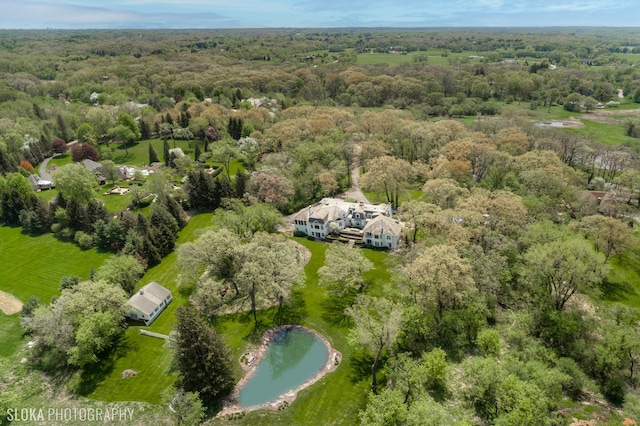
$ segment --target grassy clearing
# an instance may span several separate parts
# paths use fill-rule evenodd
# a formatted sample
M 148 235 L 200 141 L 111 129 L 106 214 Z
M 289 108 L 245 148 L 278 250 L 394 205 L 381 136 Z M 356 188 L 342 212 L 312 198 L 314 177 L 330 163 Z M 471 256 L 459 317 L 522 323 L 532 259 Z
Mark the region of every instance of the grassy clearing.
M 148 328 L 139 323 L 132 323 L 127 330 L 123 340 L 109 357 L 101 363 L 99 368 L 84 375 L 81 387 L 81 394 L 90 398 L 109 402 L 116 401 L 141 401 L 156 404 L 160 402 L 161 393 L 176 380 L 176 375 L 169 371 L 171 364 L 171 355 L 164 345 L 164 340 L 141 335 L 139 332 L 141 328 L 168 335 L 175 323 L 175 311 L 178 306 L 186 305 L 188 300 L 178 287 L 179 269 L 177 263 L 177 253 L 173 252 L 162 260 L 160 264 L 148 270 L 138 284 L 138 288 L 150 282 L 155 281 L 172 291 L 174 300 L 158 318 Z M 179 232 L 178 244 L 190 241 L 196 238 L 199 231 L 211 225 L 212 214 L 198 214 L 191 218 L 184 229 Z M 131 369 L 138 371 L 137 377 L 122 379 L 122 370 Z
M 584 137 L 590 140 L 597 141 L 610 146 L 623 145 L 628 145 L 630 146 L 638 144 L 638 139 L 627 136 L 625 132 L 625 125 L 607 124 L 583 120 L 585 127 L 581 129 L 566 129 L 566 130 Z
M 640 308 L 640 242 L 636 246 L 621 255 L 612 257 L 609 262 L 611 269 L 606 281 L 603 285 L 602 290 L 603 299 L 608 302 L 624 304 L 636 308 Z

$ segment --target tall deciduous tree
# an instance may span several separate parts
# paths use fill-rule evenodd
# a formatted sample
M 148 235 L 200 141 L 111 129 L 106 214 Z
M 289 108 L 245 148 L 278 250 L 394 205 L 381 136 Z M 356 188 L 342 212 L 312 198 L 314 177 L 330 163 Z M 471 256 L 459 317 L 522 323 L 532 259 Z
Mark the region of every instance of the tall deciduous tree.
M 593 288 L 601 282 L 606 275 L 607 269 L 604 264 L 605 256 L 601 253 L 596 253 L 587 240 L 573 238 L 566 240 L 558 240 L 543 244 L 535 244 L 523 255 L 524 265 L 522 271 L 523 277 L 531 287 L 533 292 L 539 296 L 542 303 L 549 305 L 559 311 L 563 310 L 566 303 L 577 292 Z
M 196 426 L 200 424 L 204 418 L 206 411 L 199 396 L 199 392 L 186 392 L 180 389 L 176 390 L 173 386 L 163 391 L 163 403 L 167 404 L 172 417 L 174 418 L 178 426 Z
M 95 194 L 94 190 L 98 185 L 97 179 L 88 169 L 81 165 L 77 164 L 68 164 L 58 169 L 53 175 L 53 179 L 56 187 L 65 199 L 69 200 L 73 199 L 83 204 L 95 198 Z
M 106 260 L 104 264 L 97 269 L 95 279 L 101 281 L 111 284 L 120 286 L 126 292 L 131 294 L 137 282 L 144 272 L 144 269 L 135 257 L 126 255 L 112 257 Z
M 128 114 L 123 112 L 119 114 L 116 122 L 116 126 L 108 131 L 109 136 L 114 138 L 120 141 L 125 150 L 126 155 L 128 156 L 128 144 L 129 144 L 140 139 L 140 131 L 133 118 Z
M 418 256 L 404 267 L 404 272 L 409 279 L 411 296 L 422 308 L 433 309 L 440 316 L 448 309 L 452 309 L 462 306 L 477 291 L 471 276 L 471 266 L 467 260 L 461 257 L 458 251 L 455 247 L 447 245 L 436 245 L 426 249 Z
M 366 165 L 368 171 L 362 176 L 361 183 L 363 188 L 373 191 L 382 192 L 385 194 L 387 201 L 397 208 L 399 204 L 399 196 L 406 190 L 408 183 L 414 179 L 415 173 L 413 166 L 408 162 L 404 160 L 389 156 L 384 156 L 372 159 Z
M 605 255 L 605 263 L 611 256 L 620 254 L 630 247 L 635 242 L 635 238 L 630 227 L 616 218 L 599 215 L 585 216 L 578 222 L 571 223 L 573 226 L 587 237 L 591 237 L 597 250 Z
M 353 320 L 354 326 L 349 335 L 349 340 L 354 344 L 365 348 L 374 358 L 371 368 L 372 376 L 372 388 L 375 392 L 378 385 L 377 378 L 377 371 L 380 359 L 384 350 L 390 348 L 395 342 L 401 330 L 401 324 L 402 308 L 388 299 L 371 297 L 367 295 L 359 295 L 353 306 L 346 308 L 345 313 Z
M 342 297 L 353 291 L 361 292 L 365 287 L 366 283 L 362 275 L 374 268 L 373 263 L 365 257 L 361 249 L 351 247 L 345 244 L 339 243 L 333 243 L 326 252 L 325 264 L 318 271 L 320 278 L 320 284 L 328 287 L 331 294 L 338 297 Z
M 113 345 L 124 332 L 123 321 L 126 294 L 121 288 L 101 281 L 87 281 L 62 291 L 62 295 L 49 306 L 43 305 L 37 308 L 32 316 L 23 318 L 23 323 L 28 333 L 31 333 L 36 344 L 34 352 L 34 360 L 43 362 L 48 368 L 57 367 L 59 362 L 83 367 L 97 362 L 100 354 Z
M 185 392 L 199 392 L 204 401 L 209 401 L 215 398 L 223 396 L 230 392 L 234 384 L 231 352 L 215 329 L 203 320 L 194 309 L 180 306 L 176 311 L 177 323 L 175 330 L 175 341 L 172 346 L 174 354 L 174 359 L 180 373 L 179 385 Z

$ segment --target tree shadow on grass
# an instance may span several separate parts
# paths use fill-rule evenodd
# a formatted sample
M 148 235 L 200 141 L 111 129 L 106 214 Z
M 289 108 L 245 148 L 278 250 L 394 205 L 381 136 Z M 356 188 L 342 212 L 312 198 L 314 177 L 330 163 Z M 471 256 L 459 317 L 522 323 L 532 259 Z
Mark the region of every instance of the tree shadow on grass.
M 125 356 L 130 351 L 138 349 L 138 344 L 129 340 L 123 336 L 112 349 L 102 354 L 99 362 L 91 366 L 85 368 L 80 376 L 80 380 L 76 389 L 77 394 L 83 396 L 87 396 L 91 394 L 106 377 L 110 375 L 113 371 L 117 360 Z
M 351 327 L 351 320 L 345 313 L 345 309 L 353 304 L 355 300 L 355 294 L 348 294 L 341 297 L 331 296 L 320 303 L 324 311 L 322 317 L 324 320 L 331 324 L 343 327 Z
M 372 378 L 372 373 L 371 369 L 374 359 L 366 350 L 359 349 L 354 351 L 349 358 L 349 363 L 351 370 L 350 378 L 352 383 L 357 383 L 365 379 L 371 382 Z
M 272 327 L 272 325 L 264 321 L 262 318 L 258 317 L 257 323 L 254 321 L 252 313 L 248 313 L 249 317 L 253 322 L 253 326 L 245 337 L 245 340 L 247 340 L 254 344 L 259 344 L 263 335 L 265 331 Z
M 636 295 L 637 293 L 635 289 L 631 284 L 624 282 L 612 282 L 606 279 L 600 284 L 600 289 L 602 293 L 602 299 L 609 301 L 623 301 L 628 299 L 630 295 Z
M 307 315 L 306 305 L 301 291 L 292 291 L 291 299 L 280 307 L 277 310 L 273 318 L 273 322 L 276 326 L 288 324 L 301 324 L 303 320 Z

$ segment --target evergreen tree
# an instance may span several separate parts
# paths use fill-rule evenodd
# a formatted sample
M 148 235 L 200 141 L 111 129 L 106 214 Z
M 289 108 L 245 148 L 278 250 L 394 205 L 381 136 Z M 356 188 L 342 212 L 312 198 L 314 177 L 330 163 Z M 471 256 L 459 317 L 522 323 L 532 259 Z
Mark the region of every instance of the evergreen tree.
M 231 352 L 215 329 L 204 321 L 192 307 L 178 307 L 177 314 L 176 338 L 173 343 L 174 357 L 181 377 L 178 383 L 181 388 L 188 392 L 199 392 L 203 400 L 208 402 L 215 398 L 226 395 L 232 390 L 234 383 L 232 367 Z
M 243 198 L 249 178 L 248 174 L 240 169 L 236 172 L 234 185 L 235 187 L 235 196 L 238 198 Z
M 195 143 L 194 158 L 195 161 L 199 161 L 199 160 L 201 153 L 200 145 L 196 139 Z
M 169 144 L 167 140 L 166 136 L 163 136 L 163 153 L 165 166 L 169 166 L 170 157 L 169 152 Z
M 89 218 L 87 214 L 86 208 L 80 204 L 77 200 L 71 199 L 67 204 L 66 210 L 68 219 L 69 226 L 76 231 L 92 232 L 91 225 Z
M 153 239 L 158 250 L 161 256 L 169 254 L 174 249 L 178 228 L 178 224 L 162 204 L 155 204 L 150 217 Z
M 138 123 L 141 137 L 142 140 L 146 140 L 150 138 L 150 130 L 148 125 L 145 120 L 141 119 Z
M 149 148 L 148 152 L 149 158 L 149 164 L 159 162 L 159 159 L 151 143 L 149 143 Z

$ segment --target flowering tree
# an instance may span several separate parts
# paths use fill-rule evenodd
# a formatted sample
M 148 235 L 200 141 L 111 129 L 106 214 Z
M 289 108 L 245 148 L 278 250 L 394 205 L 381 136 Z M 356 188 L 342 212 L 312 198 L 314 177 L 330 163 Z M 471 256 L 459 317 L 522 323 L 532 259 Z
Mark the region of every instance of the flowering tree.
M 293 184 L 277 169 L 273 168 L 263 168 L 252 173 L 248 186 L 249 198 L 253 201 L 263 202 L 271 204 L 281 210 L 294 194 Z

